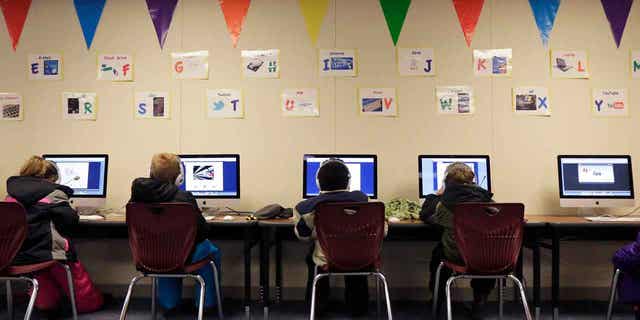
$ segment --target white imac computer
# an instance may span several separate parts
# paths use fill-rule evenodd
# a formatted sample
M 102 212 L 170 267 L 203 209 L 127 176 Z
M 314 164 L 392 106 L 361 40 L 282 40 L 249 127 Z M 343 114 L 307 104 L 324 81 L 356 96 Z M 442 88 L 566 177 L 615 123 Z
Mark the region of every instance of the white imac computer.
M 303 197 L 308 198 L 319 195 L 320 191 L 316 181 L 316 176 L 322 162 L 331 158 L 337 158 L 344 161 L 350 172 L 351 178 L 349 189 L 352 191 L 359 190 L 366 194 L 369 198 L 377 199 L 377 155 L 352 155 L 308 154 L 303 156 Z
M 196 155 L 180 155 L 181 163 L 184 174 L 184 181 L 179 187 L 181 189 L 192 193 L 196 199 L 201 210 L 215 209 L 219 209 L 236 206 L 239 201 L 240 195 L 240 156 L 237 154 L 198 154 Z
M 108 162 L 108 155 L 104 154 L 76 154 L 72 155 L 48 154 L 43 156 L 43 158 L 53 162 L 57 165 L 59 173 L 59 184 L 67 186 L 74 190 L 74 194 L 69 201 L 74 208 L 90 207 L 88 208 L 102 208 L 105 206 L 107 190 Z
M 560 207 L 635 207 L 631 157 L 627 155 L 559 155 L 557 159 L 558 168 Z
M 418 155 L 419 177 L 419 184 L 420 198 L 424 198 L 430 194 L 436 193 L 444 183 L 446 167 L 455 162 L 463 162 L 473 169 L 475 174 L 475 183 L 486 190 L 491 191 L 490 166 L 490 160 L 488 155 Z

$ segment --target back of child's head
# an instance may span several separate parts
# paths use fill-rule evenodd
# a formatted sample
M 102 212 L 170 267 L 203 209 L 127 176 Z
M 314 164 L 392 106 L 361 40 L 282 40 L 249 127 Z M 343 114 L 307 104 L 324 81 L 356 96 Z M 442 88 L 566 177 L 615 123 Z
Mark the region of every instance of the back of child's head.
M 157 153 L 152 158 L 150 172 L 150 177 L 156 180 L 167 183 L 171 183 L 173 184 L 180 174 L 181 172 L 180 158 L 176 155 L 171 153 Z
M 473 170 L 466 164 L 462 162 L 454 162 L 448 166 L 445 172 L 445 185 L 455 184 L 459 184 L 463 185 L 468 184 L 473 184 L 475 181 L 475 174 Z
M 39 156 L 34 155 L 29 158 L 23 165 L 20 171 L 20 176 L 24 176 L 40 178 L 48 180 L 54 182 L 58 180 L 59 175 L 57 166 L 52 162 L 45 159 Z
M 349 188 L 350 173 L 346 165 L 341 161 L 337 159 L 331 159 L 323 162 L 317 174 L 317 179 L 320 191 L 330 191 L 345 190 Z

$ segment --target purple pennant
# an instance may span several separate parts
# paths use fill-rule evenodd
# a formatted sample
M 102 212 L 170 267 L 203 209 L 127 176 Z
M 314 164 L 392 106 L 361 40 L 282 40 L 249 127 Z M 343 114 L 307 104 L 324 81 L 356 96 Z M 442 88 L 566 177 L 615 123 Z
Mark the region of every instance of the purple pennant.
M 611 28 L 617 47 L 619 47 L 624 31 L 626 24 L 633 2 L 633 0 L 601 0 L 605 13 L 610 24 Z
M 170 26 L 175 8 L 176 8 L 178 0 L 146 0 L 150 16 L 153 22 L 160 46 L 162 48 L 163 48 Z

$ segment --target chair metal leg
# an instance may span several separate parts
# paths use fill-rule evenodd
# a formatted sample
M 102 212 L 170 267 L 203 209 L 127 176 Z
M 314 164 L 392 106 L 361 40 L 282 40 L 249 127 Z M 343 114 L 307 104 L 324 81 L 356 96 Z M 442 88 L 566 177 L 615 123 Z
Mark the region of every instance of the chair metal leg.
M 516 277 L 512 275 L 508 275 L 509 278 L 513 281 L 515 285 L 517 285 L 520 292 L 520 294 L 524 311 L 526 319 L 527 320 L 532 320 L 532 318 L 527 301 L 525 292 L 524 287 L 521 281 Z
M 444 266 L 444 262 L 440 262 L 440 263 L 437 269 L 435 279 L 434 290 L 432 300 L 433 301 L 432 306 L 432 318 L 435 320 L 437 317 L 438 306 L 439 290 L 439 285 L 440 281 L 441 271 Z
M 6 295 L 7 307 L 8 319 L 13 320 L 14 316 L 13 301 L 12 289 L 11 284 L 11 280 L 6 280 L 5 285 L 6 283 Z
M 151 281 L 152 279 L 151 284 L 152 285 L 151 292 L 151 311 L 152 319 L 155 320 L 157 319 L 157 283 L 158 279 L 152 276 Z
M 388 284 L 385 276 L 381 273 L 374 273 L 375 276 L 382 282 L 384 289 L 386 304 L 387 312 L 387 316 L 389 320 L 392 320 L 392 312 L 391 303 Z
M 617 286 L 618 285 L 618 281 L 621 271 L 622 270 L 616 269 L 612 279 L 610 292 L 608 309 L 607 311 L 606 320 L 610 320 L 612 317 L 613 310 L 613 306 L 615 302 Z
M 447 319 L 448 320 L 452 320 L 452 313 L 451 292 L 451 287 L 452 285 L 456 279 L 455 277 L 451 277 L 447 280 L 445 288 L 446 303 Z
M 316 292 L 317 282 L 322 278 L 327 276 L 327 274 L 316 274 L 313 279 L 312 286 L 311 302 L 310 319 L 311 320 L 315 319 L 316 298 Z M 316 269 L 316 273 L 317 273 L 317 267 Z
M 218 307 L 218 313 L 219 319 L 224 319 L 222 300 L 221 295 L 220 284 L 220 280 L 217 268 L 213 260 L 210 263 L 213 271 L 214 279 L 214 284 L 216 292 L 217 301 Z
M 133 289 L 133 288 L 138 281 L 144 277 L 144 276 L 139 275 L 139 276 L 134 277 L 130 283 L 124 302 L 122 311 L 119 319 L 121 320 L 125 320 Z
M 31 316 L 35 303 L 36 298 L 37 298 L 39 287 L 38 281 L 36 279 L 24 278 L 20 278 L 31 283 L 32 287 L 32 293 L 25 313 L 24 320 L 30 320 Z
M 379 319 L 380 317 L 381 312 L 380 293 L 381 295 L 380 288 L 380 281 L 376 276 L 375 281 L 376 287 L 376 318 Z
M 67 282 L 69 290 L 69 296 L 71 303 L 72 310 L 73 320 L 77 320 L 78 318 L 77 311 L 76 298 L 74 285 L 73 281 L 73 277 L 71 271 L 70 266 L 66 265 L 67 264 L 62 264 L 62 265 L 66 272 L 67 278 Z
M 504 279 L 500 278 L 499 280 L 498 278 L 499 294 L 499 312 L 498 319 L 501 320 L 503 319 L 504 311 L 504 288 L 505 284 Z
M 200 295 L 199 299 L 198 316 L 198 320 L 203 320 L 204 310 L 205 296 L 206 292 L 204 279 L 201 276 L 197 275 L 194 277 L 199 284 L 200 286 Z

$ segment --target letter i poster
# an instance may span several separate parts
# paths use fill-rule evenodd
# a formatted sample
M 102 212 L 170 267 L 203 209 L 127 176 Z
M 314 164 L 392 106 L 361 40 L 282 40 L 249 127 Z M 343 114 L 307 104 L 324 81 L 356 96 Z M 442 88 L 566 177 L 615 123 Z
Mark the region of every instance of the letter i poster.
M 359 110 L 360 114 L 370 116 L 379 116 L 396 117 L 398 114 L 398 107 L 395 88 L 359 88 Z

